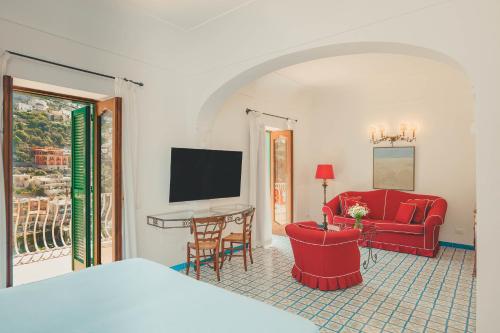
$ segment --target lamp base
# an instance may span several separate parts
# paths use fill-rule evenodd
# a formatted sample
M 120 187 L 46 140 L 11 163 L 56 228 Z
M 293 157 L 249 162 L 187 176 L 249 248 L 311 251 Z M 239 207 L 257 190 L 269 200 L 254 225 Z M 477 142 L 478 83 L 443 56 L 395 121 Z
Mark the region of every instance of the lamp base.
M 323 186 L 324 197 L 323 206 L 327 205 L 326 204 L 326 193 L 328 184 L 326 179 L 323 180 L 322 188 Z M 323 229 L 326 230 L 327 230 L 327 218 L 326 213 L 323 213 Z

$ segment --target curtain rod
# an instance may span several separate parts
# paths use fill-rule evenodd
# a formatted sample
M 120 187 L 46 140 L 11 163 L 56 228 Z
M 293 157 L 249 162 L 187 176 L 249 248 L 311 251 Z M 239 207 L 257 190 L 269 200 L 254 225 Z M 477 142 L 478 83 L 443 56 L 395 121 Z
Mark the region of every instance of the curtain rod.
M 248 108 L 245 111 L 248 116 L 249 111 L 250 112 L 255 112 L 260 113 L 267 116 L 274 117 L 287 120 L 291 120 L 297 122 L 299 121 L 296 119 L 285 117 L 268 113 L 266 113 L 255 110 Z
M 80 68 L 67 65 L 47 60 L 27 55 L 12 51 L 8 50 L 5 51 L 9 53 L 10 54 L 15 55 L 21 57 L 37 61 L 53 65 L 65 68 L 90 74 L 94 75 L 111 79 L 116 79 L 116 77 L 114 76 L 109 75 L 96 72 Z M 143 82 L 139 82 L 125 78 L 123 78 L 125 81 L 130 82 L 139 86 L 144 86 Z

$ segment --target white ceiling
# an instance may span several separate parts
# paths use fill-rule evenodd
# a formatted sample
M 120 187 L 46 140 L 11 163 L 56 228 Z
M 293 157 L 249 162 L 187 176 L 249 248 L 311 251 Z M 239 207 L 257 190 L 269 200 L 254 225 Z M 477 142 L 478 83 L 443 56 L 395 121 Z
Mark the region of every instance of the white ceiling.
M 278 74 L 301 84 L 314 87 L 344 85 L 355 82 L 365 81 L 369 78 L 382 79 L 387 80 L 410 76 L 423 75 L 428 72 L 429 68 L 433 69 L 440 64 L 425 58 L 392 54 L 375 53 L 373 54 L 364 54 L 324 58 L 302 63 L 281 69 L 275 72 Z
M 154 17 L 167 22 L 174 26 L 183 30 L 192 30 L 220 17 L 232 12 L 256 0 L 241 0 L 125 0 L 130 4 Z

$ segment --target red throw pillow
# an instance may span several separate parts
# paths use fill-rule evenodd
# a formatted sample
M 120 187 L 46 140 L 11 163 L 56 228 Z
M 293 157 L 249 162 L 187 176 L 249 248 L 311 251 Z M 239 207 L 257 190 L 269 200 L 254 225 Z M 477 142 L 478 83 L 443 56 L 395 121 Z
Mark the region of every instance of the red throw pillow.
M 353 196 L 343 195 L 345 196 L 340 196 L 341 214 L 342 216 L 346 216 L 348 215 L 347 210 L 348 212 L 348 208 L 346 204 L 346 200 L 355 200 L 357 201 L 362 199 L 362 197 L 360 196 Z
M 407 203 L 414 204 L 416 205 L 416 209 L 411 223 L 420 224 L 424 222 L 431 202 L 429 199 L 410 199 L 405 202 Z
M 405 203 L 401 202 L 398 209 L 395 219 L 395 222 L 398 223 L 406 224 L 410 224 L 413 218 L 417 208 L 416 204 L 412 203 Z
M 351 217 L 348 212 L 350 207 L 354 206 L 357 204 L 368 208 L 367 204 L 359 200 L 360 199 L 347 198 L 344 202 L 345 206 L 344 217 Z

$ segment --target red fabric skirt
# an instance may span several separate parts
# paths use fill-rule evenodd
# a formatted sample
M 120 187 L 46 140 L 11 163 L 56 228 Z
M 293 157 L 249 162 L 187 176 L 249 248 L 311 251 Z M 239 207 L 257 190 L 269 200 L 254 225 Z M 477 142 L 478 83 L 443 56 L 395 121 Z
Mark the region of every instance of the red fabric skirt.
M 332 290 L 343 289 L 362 283 L 363 279 L 359 270 L 355 272 L 340 276 L 328 277 L 323 277 L 304 272 L 298 267 L 295 264 L 292 269 L 292 276 L 299 282 L 311 288 L 317 288 L 323 291 Z

